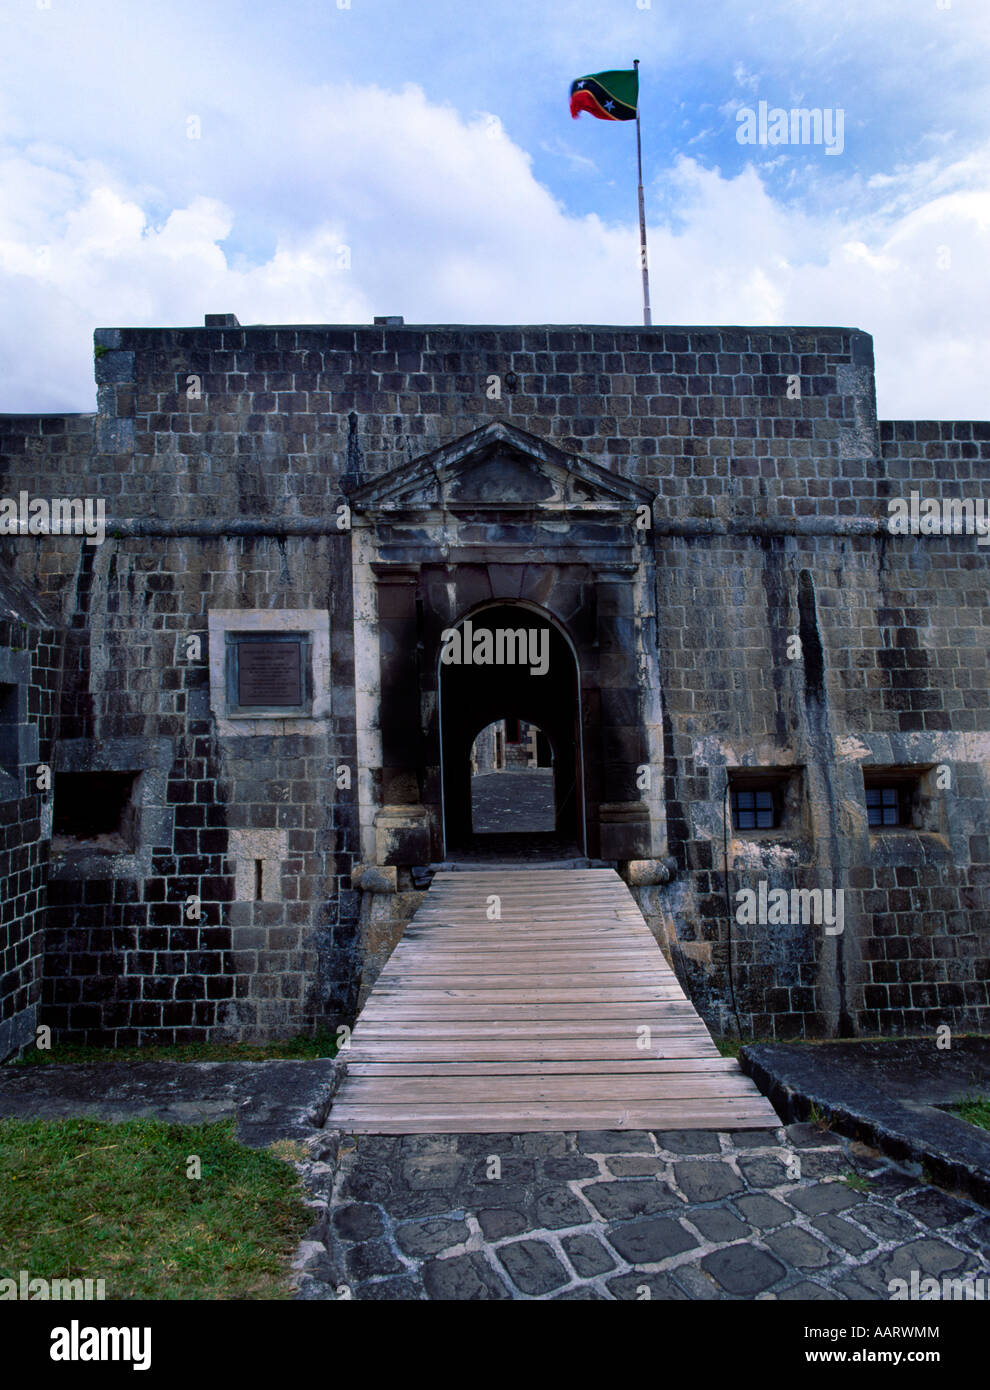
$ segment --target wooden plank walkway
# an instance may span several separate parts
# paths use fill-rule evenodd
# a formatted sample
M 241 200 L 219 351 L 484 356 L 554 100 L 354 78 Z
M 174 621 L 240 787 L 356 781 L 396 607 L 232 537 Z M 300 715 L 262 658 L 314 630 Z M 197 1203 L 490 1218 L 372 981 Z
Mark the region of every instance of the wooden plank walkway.
M 576 1129 L 729 1129 L 778 1127 L 778 1116 L 733 1059 L 723 1059 L 659 949 L 627 887 L 613 870 L 505 868 L 439 873 L 374 987 L 353 1031 L 350 1050 L 340 1055 L 349 1067 L 328 1119 L 331 1126 L 348 1131 L 385 1133 L 504 1132 Z M 501 920 L 487 919 L 490 895 L 500 897 Z

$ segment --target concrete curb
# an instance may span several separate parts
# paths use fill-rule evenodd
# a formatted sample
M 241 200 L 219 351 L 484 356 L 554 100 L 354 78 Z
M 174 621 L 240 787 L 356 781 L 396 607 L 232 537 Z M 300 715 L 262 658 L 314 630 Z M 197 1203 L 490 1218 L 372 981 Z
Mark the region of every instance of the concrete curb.
M 820 1075 L 808 1048 L 761 1044 L 742 1048 L 739 1055 L 740 1065 L 774 1107 L 784 1123 L 809 1120 L 813 1106 L 832 1131 L 874 1147 L 892 1159 L 924 1168 L 932 1182 L 990 1208 L 990 1136 L 930 1105 L 909 1106 L 892 1099 L 877 1087 L 843 1076 L 840 1069 L 833 1071 L 827 1080 Z

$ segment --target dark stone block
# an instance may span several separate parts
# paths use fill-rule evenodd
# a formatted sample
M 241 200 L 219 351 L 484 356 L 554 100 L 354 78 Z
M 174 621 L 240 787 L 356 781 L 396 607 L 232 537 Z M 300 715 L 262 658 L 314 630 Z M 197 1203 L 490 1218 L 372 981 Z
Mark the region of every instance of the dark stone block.
M 533 1239 L 514 1242 L 500 1246 L 497 1253 L 510 1278 L 523 1293 L 530 1295 L 546 1294 L 568 1282 L 569 1276 L 550 1246 L 542 1241 Z
M 662 1212 L 681 1207 L 681 1203 L 667 1185 L 659 1180 L 639 1179 L 628 1179 L 586 1185 L 583 1189 L 583 1195 L 606 1220 L 622 1219 Z
M 663 1218 L 652 1218 L 608 1227 L 607 1239 L 621 1257 L 633 1265 L 655 1263 L 698 1246 L 698 1240 L 686 1231 L 684 1227 L 674 1220 Z
M 576 1273 L 582 1278 L 592 1278 L 615 1267 L 615 1260 L 597 1238 L 589 1234 L 580 1233 L 575 1235 L 562 1238 L 561 1244 Z
M 736 1245 L 712 1253 L 701 1261 L 702 1268 L 729 1294 L 738 1298 L 751 1298 L 773 1287 L 786 1273 L 785 1268 L 779 1261 L 766 1252 L 750 1245 Z
M 423 1284 L 429 1299 L 449 1301 L 483 1301 L 512 1299 L 509 1290 L 480 1253 L 472 1253 L 443 1260 L 436 1260 L 426 1263 L 422 1269 Z

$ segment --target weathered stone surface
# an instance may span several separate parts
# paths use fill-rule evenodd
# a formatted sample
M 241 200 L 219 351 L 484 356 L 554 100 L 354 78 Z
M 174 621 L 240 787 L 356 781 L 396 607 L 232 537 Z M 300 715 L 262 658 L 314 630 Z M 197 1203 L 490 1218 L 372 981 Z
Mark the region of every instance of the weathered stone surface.
M 884 1241 L 903 1241 L 909 1239 L 916 1230 L 916 1226 L 896 1209 L 886 1206 L 879 1206 L 872 1202 L 867 1206 L 861 1206 L 854 1213 L 856 1222 Z
M 671 1278 L 664 1274 L 652 1272 L 642 1272 L 618 1276 L 607 1281 L 609 1291 L 614 1299 L 637 1301 L 653 1300 L 672 1301 L 686 1301 L 689 1295 Z
M 367 1161 L 347 1174 L 341 1196 L 361 1202 L 378 1202 L 384 1200 L 393 1191 L 393 1176 L 389 1167 L 384 1164 Z
M 350 1203 L 336 1209 L 332 1217 L 334 1229 L 337 1235 L 344 1240 L 355 1242 L 367 1241 L 379 1237 L 383 1230 L 383 1219 L 381 1211 L 376 1206 L 366 1203 Z
M 436 1255 L 467 1240 L 470 1234 L 467 1222 L 437 1219 L 420 1222 L 409 1223 L 397 1227 L 395 1235 L 397 1243 L 404 1253 L 413 1257 L 420 1257 Z
M 841 1140 L 838 1134 L 822 1129 L 818 1125 L 802 1122 L 792 1124 L 786 1127 L 786 1134 L 789 1141 L 796 1148 L 810 1148 L 841 1147 Z
M 607 1170 L 616 1177 L 630 1177 L 655 1175 L 662 1171 L 663 1163 L 657 1156 L 644 1155 L 617 1155 L 606 1158 L 605 1163 Z
M 50 1064 L 36 1067 L 5 1067 L 0 1070 L 0 1116 L 51 1119 L 79 1116 L 107 1119 L 155 1119 L 187 1124 L 236 1119 L 239 1140 L 260 1149 L 279 1139 L 307 1140 L 314 1135 L 313 1114 L 324 1114 L 334 1084 L 335 1062 L 328 1059 L 311 1061 L 222 1062 L 188 1063 L 155 1062 Z
M 744 1184 L 726 1163 L 718 1160 L 700 1160 L 677 1163 L 674 1167 L 675 1181 L 689 1202 L 698 1203 L 717 1201 L 734 1193 L 744 1191 Z
M 404 1302 L 421 1300 L 424 1296 L 422 1286 L 417 1280 L 406 1277 L 395 1277 L 360 1284 L 352 1296 L 358 1301 L 379 1301 L 386 1302 L 399 1301 Z
M 788 1176 L 787 1166 L 777 1157 L 769 1155 L 762 1155 L 758 1157 L 739 1157 L 738 1162 L 739 1171 L 748 1185 L 755 1188 L 773 1187 L 785 1181 Z
M 777 1132 L 773 1130 L 765 1130 L 749 1129 L 745 1130 L 732 1131 L 729 1137 L 733 1147 L 737 1149 L 762 1148 L 775 1147 L 778 1142 Z
M 482 1301 L 511 1299 L 511 1295 L 506 1285 L 479 1253 L 470 1253 L 443 1260 L 430 1261 L 422 1267 L 423 1285 L 428 1297 L 433 1300 Z
M 786 1263 L 801 1268 L 819 1268 L 830 1263 L 832 1259 L 826 1246 L 807 1232 L 796 1226 L 789 1226 L 766 1234 L 763 1238 L 767 1246 Z
M 720 1148 L 718 1134 L 712 1131 L 700 1130 L 690 1130 L 686 1131 L 657 1131 L 654 1136 L 660 1148 L 670 1153 L 689 1155 L 710 1154 L 720 1154 Z
M 544 1189 L 536 1195 L 534 1206 L 534 1215 L 537 1226 L 552 1229 L 557 1229 L 582 1223 L 591 1219 L 588 1209 L 574 1193 L 559 1185 L 555 1187 Z
M 599 1171 L 598 1165 L 595 1161 L 580 1154 L 546 1158 L 542 1161 L 541 1170 L 545 1178 L 555 1180 L 579 1179 L 597 1176 Z
M 852 1189 L 840 1181 L 826 1184 L 819 1184 L 796 1191 L 790 1198 L 793 1205 L 806 1214 L 815 1215 L 825 1212 L 838 1212 L 862 1204 L 865 1200 L 862 1194 Z
M 488 1139 L 490 1136 L 459 1136 L 455 1134 L 413 1134 L 401 1136 L 398 1142 L 403 1156 L 419 1159 L 440 1154 L 465 1154 L 463 1141 L 471 1138 Z M 357 1138 L 363 1151 L 370 1140 L 377 1146 L 388 1136 L 362 1135 Z
M 907 1243 L 878 1257 L 861 1268 L 861 1275 L 867 1271 L 874 1273 L 884 1281 L 895 1278 L 909 1278 L 913 1270 L 920 1271 L 921 1275 L 938 1277 L 960 1269 L 967 1264 L 967 1257 L 965 1253 L 941 1240 L 930 1238 L 921 1238 Z
M 734 1204 L 749 1223 L 761 1230 L 771 1229 L 791 1221 L 794 1216 L 793 1211 L 775 1198 L 762 1194 L 752 1194 L 748 1193 L 736 1198 Z
M 568 1152 L 568 1136 L 562 1133 L 526 1133 L 517 1137 L 520 1151 L 529 1154 L 540 1157 L 563 1156 Z
M 607 1239 L 616 1251 L 631 1264 L 644 1264 L 657 1263 L 697 1246 L 698 1241 L 676 1221 L 664 1218 L 651 1218 L 608 1227 Z
M 499 1157 L 500 1175 L 497 1179 L 489 1179 L 487 1171 L 488 1158 L 479 1159 L 468 1172 L 467 1180 L 479 1186 L 486 1184 L 495 1188 L 501 1183 L 518 1186 L 534 1182 L 536 1171 L 536 1158 L 511 1153 L 506 1155 L 498 1155 L 496 1149 L 492 1148 L 491 1155 Z
M 803 1151 L 798 1155 L 801 1175 L 808 1178 L 824 1178 L 841 1177 L 848 1169 L 848 1160 L 841 1151 L 833 1149 L 825 1152 L 817 1151 Z
M 567 690 L 548 712 L 584 802 L 568 823 L 567 850 L 621 860 L 658 938 L 683 925 L 678 951 L 702 1010 L 714 1021 L 737 1007 L 745 1035 L 802 1035 L 987 1031 L 987 803 L 985 611 L 971 596 L 981 556 L 970 536 L 891 534 L 887 504 L 937 486 L 954 499 L 984 492 L 990 466 L 986 421 L 877 421 L 872 339 L 852 328 L 399 325 L 240 325 L 227 316 L 213 327 L 101 330 L 96 414 L 0 416 L 0 464 L 9 494 L 44 498 L 51 489 L 107 500 L 109 536 L 80 577 L 78 537 L 54 534 L 8 538 L 0 648 L 30 655 L 15 743 L 33 726 L 41 762 L 79 741 L 118 761 L 136 737 L 143 783 L 151 781 L 150 744 L 168 744 L 161 794 L 142 801 L 134 853 L 108 856 L 101 873 L 76 873 L 71 850 L 50 855 L 39 793 L 11 798 L 10 844 L 0 850 L 0 902 L 17 905 L 1 970 L 0 1049 L 26 1046 L 39 1018 L 64 1039 L 126 1042 L 289 1036 L 313 1024 L 346 1022 L 405 924 L 398 902 L 376 918 L 374 900 L 406 897 L 412 870 L 440 860 L 469 817 L 462 785 L 470 731 L 450 732 L 477 702 L 439 699 L 439 634 L 484 603 L 527 604 L 574 645 L 585 699 L 580 770 L 573 741 L 575 702 Z M 725 962 L 729 925 L 716 881 L 726 768 L 811 768 L 801 798 L 782 794 L 783 825 L 733 840 L 738 879 L 845 893 L 844 954 L 805 920 L 769 942 L 763 928 L 738 932 L 731 985 Z M 283 637 L 301 623 L 313 642 L 313 687 L 300 710 L 227 712 L 222 612 Z M 914 825 L 870 836 L 862 768 L 927 768 L 953 766 L 952 816 L 919 772 Z M 396 894 L 360 892 L 351 875 L 395 869 Z M 181 656 L 187 639 L 213 629 L 199 664 Z M 195 924 L 173 911 L 193 892 L 205 909 Z M 247 835 L 285 852 L 237 856 Z M 805 660 L 780 655 L 786 633 L 801 635 Z M 652 787 L 630 792 L 643 762 L 655 769 Z M 360 767 L 361 790 L 337 779 Z M 951 1118 L 926 1117 L 947 1135 Z
M 381 866 L 374 864 L 357 865 L 352 869 L 351 878 L 353 887 L 367 893 L 384 894 L 393 894 L 397 892 L 398 884 L 398 869 L 394 866 Z
M 518 1234 L 530 1228 L 534 1223 L 532 1215 L 519 1209 L 508 1207 L 509 1208 L 478 1209 L 476 1214 L 486 1239 L 494 1241 Z
M 450 1190 L 457 1186 L 458 1182 L 466 1168 L 466 1160 L 458 1155 L 438 1153 L 424 1155 L 405 1161 L 402 1167 L 402 1176 L 409 1188 L 414 1191 Z
M 541 1160 L 539 1185 L 461 1181 L 455 1193 L 445 1188 L 409 1189 L 402 1173 L 410 1152 L 400 1138 L 390 1160 L 396 1188 L 377 1204 L 340 1196 L 329 1222 L 321 1215 L 297 1253 L 299 1299 L 332 1298 L 342 1283 L 356 1290 L 354 1297 L 388 1301 L 412 1296 L 451 1299 L 661 1298 L 709 1301 L 758 1298 L 890 1300 L 892 1279 L 912 1277 L 990 1278 L 984 1217 L 975 1206 L 946 1197 L 901 1169 L 910 1190 L 888 1197 L 855 1192 L 845 1184 L 768 1172 L 774 1191 L 735 1190 L 702 1203 L 689 1203 L 657 1177 L 549 1177 Z M 423 1146 L 416 1159 L 475 1162 L 494 1150 L 507 1157 L 522 1154 L 519 1135 L 466 1135 L 438 1147 Z M 338 1148 L 343 1169 L 335 1188 L 343 1195 L 365 1165 L 378 1177 L 386 1151 L 374 1143 L 351 1145 L 345 1135 Z M 676 1163 L 706 1195 L 721 1188 L 695 1169 L 723 1170 L 734 1180 L 732 1163 L 769 1157 L 753 1147 L 731 1157 L 678 1157 Z M 566 1174 L 577 1170 L 572 1161 L 583 1157 L 574 1134 L 562 1134 L 551 1158 Z M 837 1149 L 853 1173 L 864 1163 L 855 1145 L 842 1140 Z M 602 1162 L 645 1161 L 651 1154 L 603 1155 Z M 660 1276 L 643 1270 L 672 1259 L 677 1263 Z M 877 1166 L 870 1160 L 871 1173 L 898 1173 L 885 1159 Z M 925 1220 L 950 1220 L 936 1237 Z M 727 1155 L 735 1152 L 728 1135 L 717 1136 Z M 787 1150 L 778 1156 L 790 1160 L 810 1150 Z
M 784 1265 L 767 1253 L 753 1246 L 736 1245 L 707 1255 L 701 1262 L 703 1268 L 726 1292 L 736 1297 L 752 1297 L 772 1287 L 785 1273 Z
M 735 1214 L 724 1208 L 692 1209 L 685 1216 L 702 1234 L 709 1242 L 729 1242 L 748 1237 L 751 1228 Z
M 401 1271 L 403 1267 L 401 1262 L 383 1241 L 368 1241 L 352 1246 L 347 1255 L 347 1271 L 353 1281 L 359 1283 L 376 1276 L 392 1274 Z
M 876 1247 L 877 1241 L 872 1232 L 863 1231 L 861 1227 L 843 1218 L 825 1214 L 812 1219 L 812 1225 L 830 1240 L 853 1255 L 861 1255 Z
M 653 1147 L 648 1133 L 636 1131 L 579 1131 L 577 1137 L 578 1148 L 586 1154 L 610 1154 L 653 1153 Z
M 561 1244 L 576 1273 L 581 1277 L 590 1278 L 605 1272 L 615 1267 L 615 1260 L 597 1238 L 589 1234 L 577 1234 L 572 1236 L 562 1238 Z
M 606 1220 L 622 1219 L 668 1211 L 681 1205 L 667 1185 L 658 1180 L 629 1179 L 589 1184 L 583 1188 L 583 1195 Z
M 524 1240 L 501 1245 L 498 1250 L 499 1257 L 511 1279 L 522 1292 L 529 1295 L 546 1294 L 568 1282 L 569 1276 L 550 1246 L 541 1240 Z
M 838 1299 L 837 1293 L 833 1292 L 822 1286 L 809 1281 L 803 1281 L 781 1291 L 777 1296 L 782 1301 L 834 1301 Z
M 971 1207 L 934 1188 L 929 1188 L 906 1196 L 900 1204 L 900 1208 L 933 1230 L 950 1229 L 973 1214 Z
M 978 1127 L 965 1124 L 946 1109 L 971 1089 L 971 1076 L 985 1073 L 990 1057 L 990 1042 L 984 1037 L 954 1039 L 952 1048 L 934 1047 L 929 1039 L 897 1039 L 827 1042 L 812 1048 L 781 1044 L 761 1044 L 742 1049 L 740 1063 L 766 1093 L 773 1090 L 778 1104 L 802 1113 L 814 1105 L 836 1128 L 871 1144 L 874 1154 L 882 1153 L 929 1167 L 948 1186 L 985 1204 L 990 1200 L 990 1135 Z M 917 965 L 910 962 L 915 936 L 911 933 L 891 944 L 892 959 L 903 960 L 908 978 L 918 979 Z M 878 1180 L 890 1191 L 899 1178 L 878 1169 Z M 814 1142 L 806 1127 L 799 1137 L 801 1143 Z M 818 1173 L 827 1172 L 827 1166 L 819 1160 Z M 817 1172 L 813 1162 L 808 1175 Z

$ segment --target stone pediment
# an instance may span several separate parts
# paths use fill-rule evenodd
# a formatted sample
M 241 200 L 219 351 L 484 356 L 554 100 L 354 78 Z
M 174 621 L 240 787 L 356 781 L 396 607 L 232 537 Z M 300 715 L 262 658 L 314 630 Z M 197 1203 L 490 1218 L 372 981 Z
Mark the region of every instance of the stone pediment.
M 355 510 L 374 513 L 499 510 L 544 510 L 620 513 L 651 505 L 653 494 L 638 484 L 500 420 L 408 462 L 353 491 L 350 503 Z

